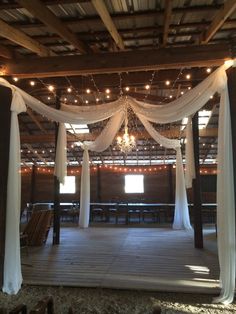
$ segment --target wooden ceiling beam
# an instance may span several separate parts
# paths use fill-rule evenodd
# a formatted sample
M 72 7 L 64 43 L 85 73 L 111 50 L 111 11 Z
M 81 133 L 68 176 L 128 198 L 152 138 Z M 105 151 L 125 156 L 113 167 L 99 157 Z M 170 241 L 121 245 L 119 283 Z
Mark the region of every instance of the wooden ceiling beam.
M 35 58 L 30 60 L 18 60 L 10 61 L 0 68 L 4 75 L 15 75 L 19 77 L 45 77 L 68 76 L 94 74 L 113 73 L 130 71 L 130 72 L 154 70 L 167 69 L 178 69 L 186 67 L 194 67 L 217 66 L 222 65 L 225 60 L 231 59 L 231 50 L 229 45 L 206 45 L 185 47 L 165 48 L 157 50 L 149 50 L 127 51 L 112 53 L 108 53 L 88 55 L 39 58 Z
M 42 134 L 38 135 L 21 135 L 21 144 L 46 143 L 55 143 L 55 135 L 53 134 L 46 134 L 40 135 Z M 67 141 L 70 142 L 75 142 L 88 140 L 91 141 L 95 140 L 96 138 L 99 134 L 97 131 L 96 133 L 82 134 L 78 134 L 77 137 L 76 137 L 71 134 L 67 134 Z M 167 137 L 172 138 L 178 138 L 180 134 L 180 130 L 179 126 L 174 128 L 169 129 L 171 130 L 160 130 L 160 134 Z M 216 128 L 208 128 L 199 130 L 200 132 L 200 137 L 217 137 L 218 135 L 218 129 Z M 140 140 L 143 139 L 151 138 L 147 131 L 143 131 L 140 133 L 141 132 L 132 133 L 136 138 Z M 185 137 L 185 129 L 182 133 L 181 131 L 181 137 Z M 118 133 L 117 136 L 122 135 L 124 134 L 122 133 Z
M 0 45 L 0 56 L 7 59 L 12 59 L 13 57 L 13 53 L 11 49 L 3 45 Z
M 90 2 L 90 0 L 43 0 L 41 1 L 45 4 L 43 5 L 55 5 L 66 4 L 83 3 Z M 22 5 L 19 3 L 12 1 L 8 3 L 1 2 L 0 5 L 0 10 L 18 9 L 22 8 Z
M 113 21 L 113 22 L 127 20 L 131 20 L 153 18 L 162 18 L 165 10 L 156 11 L 158 10 L 142 10 L 144 11 L 134 12 L 131 15 L 129 12 L 125 13 L 118 13 L 110 15 Z M 71 27 L 75 26 L 83 28 L 88 26 L 86 25 L 90 25 L 91 29 L 94 25 L 101 25 L 101 19 L 96 15 L 92 15 L 78 19 L 78 17 L 74 18 L 71 17 L 67 18 L 61 19 L 61 22 L 66 25 Z M 172 14 L 199 13 L 205 12 L 204 13 L 208 12 L 213 15 L 218 10 L 222 8 L 222 5 L 218 5 L 214 6 L 199 6 L 190 7 L 176 8 L 172 8 Z M 17 21 L 10 24 L 24 29 L 27 28 L 37 28 L 42 27 L 45 25 L 39 21 L 37 21 L 30 23 L 27 21 Z M 197 24 L 195 23 L 186 23 L 189 24 Z M 206 23 L 204 20 L 203 24 Z
M 203 35 L 203 39 L 202 39 L 201 43 L 204 44 L 208 43 L 213 37 L 218 30 L 219 29 L 221 28 L 225 21 L 236 9 L 236 1 L 234 0 L 229 0 L 225 2 L 224 5 L 221 10 L 217 13 L 213 19 L 211 24 Z
M 165 3 L 164 21 L 163 34 L 163 40 L 162 44 L 164 48 L 165 47 L 167 43 L 169 31 L 170 21 L 171 23 L 172 6 L 172 0 L 166 0 Z
M 51 50 L 41 44 L 24 33 L 13 27 L 9 25 L 5 22 L 2 20 L 0 20 L 0 36 L 6 38 L 11 41 L 16 43 L 19 45 L 24 47 L 29 50 L 34 52 L 38 55 L 43 57 L 56 55 Z
M 116 44 L 119 49 L 124 50 L 124 43 L 119 33 L 118 32 L 116 27 L 110 15 L 104 2 L 104 0 L 92 0 L 92 3 L 98 13 L 104 24 L 111 36 L 114 40 Z
M 46 25 L 54 32 L 56 33 L 67 42 L 71 44 L 82 53 L 86 53 L 90 51 L 89 47 L 83 42 L 78 39 L 76 35 L 69 30 L 52 12 L 39 0 L 18 0 L 18 3 L 24 7 L 30 13 L 36 18 L 41 21 Z
M 38 126 L 41 131 L 45 134 L 47 133 L 47 130 L 43 127 L 41 123 L 37 117 L 30 108 L 27 108 L 27 112 L 30 117 L 34 123 Z

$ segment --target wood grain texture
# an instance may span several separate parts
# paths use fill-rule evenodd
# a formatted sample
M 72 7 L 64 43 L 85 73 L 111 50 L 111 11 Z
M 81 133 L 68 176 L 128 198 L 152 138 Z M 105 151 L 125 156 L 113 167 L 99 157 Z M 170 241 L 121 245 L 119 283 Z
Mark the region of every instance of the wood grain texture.
M 206 293 L 217 293 L 219 271 L 217 257 L 213 249 L 197 250 L 193 248 L 193 235 L 184 231 L 176 231 L 166 228 L 92 228 L 87 229 L 71 228 L 61 228 L 61 244 L 53 247 L 49 242 L 45 247 L 37 248 L 30 248 L 30 257 L 32 261 L 32 267 L 23 266 L 24 284 L 56 285 L 113 288 L 126 289 L 141 289 L 165 291 L 176 291 Z M 206 235 L 215 238 L 214 234 Z

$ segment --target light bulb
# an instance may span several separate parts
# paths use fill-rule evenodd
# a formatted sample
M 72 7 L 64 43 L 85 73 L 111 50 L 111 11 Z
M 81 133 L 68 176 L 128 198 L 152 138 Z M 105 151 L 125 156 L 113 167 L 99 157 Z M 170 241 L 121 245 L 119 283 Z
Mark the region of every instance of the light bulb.
M 54 86 L 50 85 L 49 84 L 48 89 L 49 91 L 53 91 L 54 90 Z

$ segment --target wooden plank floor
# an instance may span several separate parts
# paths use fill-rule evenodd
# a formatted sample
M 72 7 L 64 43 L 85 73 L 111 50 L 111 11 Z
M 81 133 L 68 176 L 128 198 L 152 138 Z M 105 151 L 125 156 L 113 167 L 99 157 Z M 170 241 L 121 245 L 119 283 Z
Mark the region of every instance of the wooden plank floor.
M 50 239 L 44 247 L 31 247 L 29 257 L 26 252 L 22 252 L 23 273 L 24 283 L 29 284 L 111 288 L 132 289 L 141 289 L 165 291 L 215 293 L 219 291 L 218 285 L 219 269 L 217 255 L 215 251 L 215 236 L 212 230 L 206 230 L 205 250 L 198 250 L 193 248 L 193 232 L 178 231 L 167 228 L 132 228 L 92 227 L 85 229 L 67 227 L 61 229 L 61 245 L 52 247 Z M 33 266 L 23 265 L 28 263 Z

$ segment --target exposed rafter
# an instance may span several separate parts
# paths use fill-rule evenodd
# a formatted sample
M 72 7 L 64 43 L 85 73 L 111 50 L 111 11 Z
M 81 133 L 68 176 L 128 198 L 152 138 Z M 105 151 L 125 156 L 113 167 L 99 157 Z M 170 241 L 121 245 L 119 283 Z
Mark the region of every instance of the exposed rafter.
M 39 158 L 39 160 L 45 163 L 45 165 L 47 165 L 47 161 L 42 155 L 37 152 L 37 150 L 36 150 L 29 144 L 25 144 L 25 146 L 26 146 L 28 150 L 32 151 L 33 154 Z
M 38 135 L 22 135 L 21 138 L 21 143 L 24 144 L 29 143 L 27 144 L 40 143 L 54 143 L 55 139 L 55 138 L 54 134 L 40 135 L 42 134 Z M 67 141 L 70 142 L 78 142 L 78 139 L 82 141 L 86 140 L 91 141 L 95 140 L 100 133 L 94 132 L 95 133 L 84 134 L 80 134 L 76 137 L 71 134 L 67 134 Z M 175 127 L 170 130 L 160 130 L 160 134 L 164 136 L 174 138 L 178 138 L 180 133 L 180 131 L 179 127 Z M 208 128 L 199 130 L 200 132 L 200 136 L 203 137 L 217 137 L 218 132 L 218 128 Z M 132 133 L 136 138 L 137 139 L 145 139 L 150 138 L 150 136 L 147 131 L 143 131 L 141 132 L 136 132 L 138 133 L 132 132 Z M 181 136 L 185 138 L 185 129 L 181 135 Z M 121 135 L 123 134 L 119 134 L 117 135 Z
M 203 39 L 202 39 L 201 43 L 204 44 L 208 43 L 213 37 L 219 28 L 221 28 L 225 21 L 236 9 L 236 1 L 234 0 L 229 0 L 225 2 L 223 8 L 217 13 L 213 19 L 211 24 L 203 35 Z
M 45 135 L 47 132 L 47 130 L 43 127 L 41 123 L 35 115 L 30 108 L 27 108 L 27 112 L 31 118 L 34 122 Z
M 71 44 L 82 53 L 85 53 L 89 51 L 89 49 L 86 44 L 79 40 L 76 35 L 69 30 L 43 3 L 39 0 L 18 0 L 19 4 L 20 4 L 25 8 L 35 17 L 46 25 L 65 40 Z
M 50 77 L 89 74 L 113 73 L 130 71 L 131 72 L 152 70 L 181 68 L 186 67 L 218 66 L 223 64 L 224 61 L 231 58 L 231 51 L 230 46 L 226 45 L 212 45 L 171 48 L 165 48 L 157 50 L 137 51 L 127 51 L 116 53 L 109 53 L 88 55 L 40 58 L 33 58 L 30 62 L 22 60 L 16 60 L 13 62 L 8 62 L 4 67 L 5 75 L 16 75 L 20 77 Z
M 118 32 L 116 27 L 108 11 L 104 2 L 104 0 L 92 0 L 92 2 L 94 6 L 101 18 L 103 22 L 110 34 L 114 40 L 117 46 L 122 50 L 124 49 L 124 44 L 122 39 L 119 33 Z
M 164 20 L 163 37 L 163 47 L 165 47 L 167 43 L 168 36 L 170 23 L 171 21 L 172 5 L 172 0 L 166 0 L 165 3 L 165 7 Z
M 51 51 L 51 50 L 41 44 L 24 33 L 13 27 L 9 25 L 5 22 L 2 20 L 0 20 L 0 36 L 4 37 L 13 42 L 17 43 L 17 44 L 26 48 L 29 50 L 34 52 L 40 56 L 52 56 L 56 54 Z
M 0 45 L 0 56 L 7 59 L 11 59 L 13 57 L 13 53 L 12 50 L 7 47 L 3 46 L 5 45 Z

